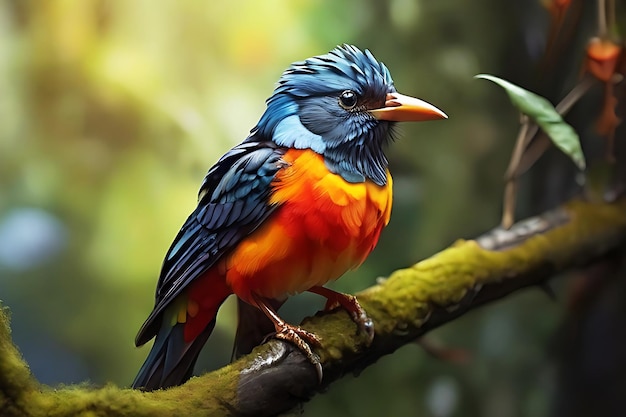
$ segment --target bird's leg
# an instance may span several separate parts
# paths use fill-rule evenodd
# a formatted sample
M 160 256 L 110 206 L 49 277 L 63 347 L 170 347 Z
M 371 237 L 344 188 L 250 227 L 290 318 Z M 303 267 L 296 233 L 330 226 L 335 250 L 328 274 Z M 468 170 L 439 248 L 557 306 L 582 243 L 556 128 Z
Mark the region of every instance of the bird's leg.
M 367 315 L 365 311 L 361 306 L 355 296 L 338 292 L 321 286 L 315 286 L 307 291 L 318 294 L 326 298 L 327 302 L 325 308 L 327 311 L 339 306 L 343 307 L 348 313 L 352 319 L 358 326 L 360 331 L 364 332 L 369 337 L 369 343 L 371 343 L 374 337 L 374 325 L 372 320 Z
M 273 323 L 276 331 L 275 338 L 293 343 L 299 349 L 300 349 L 310 362 L 314 365 L 319 381 L 321 382 L 323 374 L 319 356 L 311 350 L 311 346 L 321 346 L 321 341 L 318 336 L 299 327 L 287 323 L 279 317 L 270 304 L 255 294 L 251 294 L 257 306 Z

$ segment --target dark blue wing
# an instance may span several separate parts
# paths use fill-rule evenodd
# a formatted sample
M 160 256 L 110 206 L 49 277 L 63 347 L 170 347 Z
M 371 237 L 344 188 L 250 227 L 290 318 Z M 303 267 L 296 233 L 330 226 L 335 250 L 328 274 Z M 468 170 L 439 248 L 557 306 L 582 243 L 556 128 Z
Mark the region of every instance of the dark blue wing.
M 285 164 L 281 158 L 285 151 L 272 142 L 260 142 L 249 139 L 230 150 L 208 171 L 200 189 L 198 206 L 185 222 L 166 255 L 157 287 L 155 307 L 137 335 L 136 342 L 138 346 L 147 342 L 156 334 L 160 326 L 160 315 L 169 304 L 187 285 L 214 265 L 219 259 L 259 226 L 278 206 L 268 204 L 271 191 L 270 185 L 276 174 Z

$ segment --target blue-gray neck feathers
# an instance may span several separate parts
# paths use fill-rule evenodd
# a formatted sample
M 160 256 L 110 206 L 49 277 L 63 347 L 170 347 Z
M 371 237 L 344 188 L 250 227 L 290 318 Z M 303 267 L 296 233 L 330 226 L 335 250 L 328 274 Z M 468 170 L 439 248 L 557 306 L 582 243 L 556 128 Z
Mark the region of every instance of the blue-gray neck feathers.
M 322 155 L 329 170 L 341 176 L 348 182 L 362 182 L 368 179 L 381 186 L 387 183 L 386 170 L 388 164 L 383 148 L 391 138 L 393 123 L 375 119 L 367 110 L 384 106 L 387 94 L 395 91 L 391 77 L 386 67 L 375 59 L 368 50 L 362 51 L 353 46 L 344 45 L 334 49 L 330 53 L 294 63 L 283 73 L 273 94 L 267 101 L 267 109 L 257 125 L 251 132 L 251 138 L 260 136 L 271 140 L 281 146 L 300 149 L 310 149 Z M 355 93 L 358 99 L 357 104 L 352 109 L 341 105 L 339 98 L 347 90 Z

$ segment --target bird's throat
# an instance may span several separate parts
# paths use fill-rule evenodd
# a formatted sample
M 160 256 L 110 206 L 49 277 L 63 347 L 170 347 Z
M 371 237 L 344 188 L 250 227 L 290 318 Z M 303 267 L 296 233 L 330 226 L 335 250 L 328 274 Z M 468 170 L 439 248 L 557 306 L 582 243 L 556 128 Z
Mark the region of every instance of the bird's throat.
M 323 155 L 325 164 L 329 171 L 339 175 L 346 181 L 350 183 L 357 183 L 370 180 L 377 185 L 382 186 L 387 185 L 387 174 L 388 162 L 383 150 L 382 143 L 375 146 L 348 144 L 343 144 L 337 148 L 326 149 Z

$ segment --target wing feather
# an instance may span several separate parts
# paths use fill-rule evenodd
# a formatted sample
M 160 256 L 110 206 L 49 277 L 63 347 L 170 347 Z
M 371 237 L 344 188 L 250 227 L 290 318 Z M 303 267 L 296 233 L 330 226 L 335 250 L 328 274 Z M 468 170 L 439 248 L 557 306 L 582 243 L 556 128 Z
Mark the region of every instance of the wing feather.
M 151 339 L 157 332 L 161 324 L 161 315 L 164 309 L 195 279 L 204 273 L 243 239 L 257 228 L 273 213 L 277 206 L 270 204 L 271 184 L 278 171 L 284 167 L 285 163 L 282 159 L 285 150 L 268 141 L 259 142 L 250 138 L 225 154 L 207 173 L 200 189 L 198 206 L 185 222 L 167 253 L 162 268 L 156 291 L 155 307 L 138 333 L 135 344 L 140 345 Z

